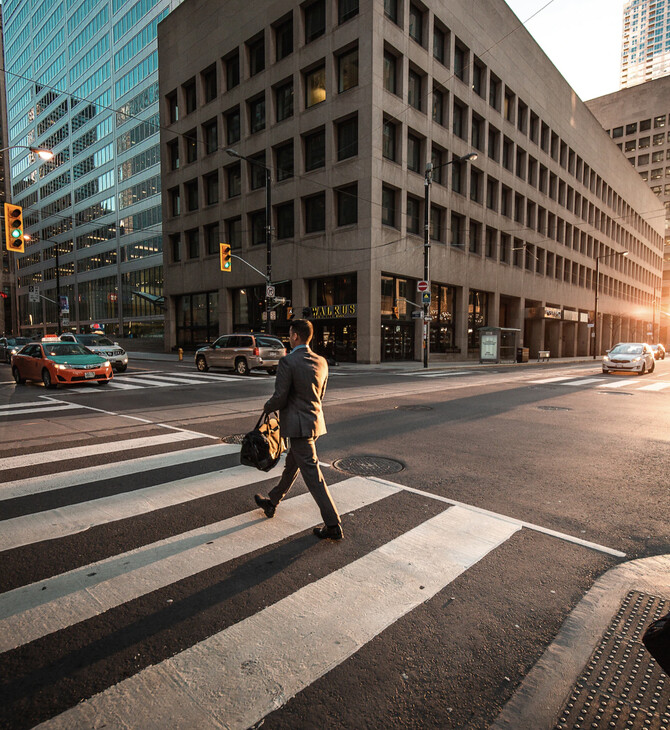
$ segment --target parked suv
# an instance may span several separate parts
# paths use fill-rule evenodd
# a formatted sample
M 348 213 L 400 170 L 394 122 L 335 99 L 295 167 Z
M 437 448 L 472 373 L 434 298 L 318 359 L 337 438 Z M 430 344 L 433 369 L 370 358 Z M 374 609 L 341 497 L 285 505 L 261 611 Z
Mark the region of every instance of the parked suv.
M 109 360 L 114 370 L 118 372 L 123 372 L 127 369 L 128 363 L 128 356 L 125 350 L 117 343 L 112 341 L 106 336 L 99 334 L 83 334 L 65 333 L 60 336 L 60 340 L 64 342 L 77 342 L 93 352 Z
M 195 365 L 199 371 L 206 372 L 210 367 L 227 368 L 234 369 L 237 374 L 245 375 L 254 369 L 263 369 L 272 374 L 276 373 L 278 362 L 286 353 L 283 343 L 275 337 L 250 333 L 237 333 L 219 337 L 214 343 L 198 349 L 195 354 Z

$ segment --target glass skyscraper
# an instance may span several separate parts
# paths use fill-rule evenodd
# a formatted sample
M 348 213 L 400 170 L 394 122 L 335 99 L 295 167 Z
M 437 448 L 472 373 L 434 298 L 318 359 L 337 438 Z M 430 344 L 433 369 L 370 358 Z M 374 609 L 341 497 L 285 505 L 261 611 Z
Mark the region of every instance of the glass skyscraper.
M 21 334 L 55 330 L 58 315 L 56 289 L 70 312 L 63 315 L 68 326 L 86 330 L 99 323 L 111 335 L 163 337 L 162 258 L 157 47 L 157 25 L 181 0 L 4 0 L 2 7 L 7 96 L 8 142 L 12 147 L 6 155 L 12 203 L 23 206 L 25 229 L 32 239 L 18 260 L 19 314 Z M 26 148 L 43 146 L 54 153 L 53 159 L 44 163 Z
M 621 65 L 621 88 L 626 88 L 670 74 L 670 0 L 629 0 L 624 4 L 623 19 L 623 31 Z

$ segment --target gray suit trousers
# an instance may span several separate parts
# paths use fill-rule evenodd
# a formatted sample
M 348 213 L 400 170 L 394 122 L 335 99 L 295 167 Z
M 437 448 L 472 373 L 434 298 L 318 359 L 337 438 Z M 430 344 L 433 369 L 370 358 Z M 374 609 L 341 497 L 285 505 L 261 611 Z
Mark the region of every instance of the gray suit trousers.
M 340 518 L 319 466 L 315 445 L 315 439 L 311 437 L 296 438 L 292 436 L 282 476 L 278 484 L 269 493 L 269 498 L 274 505 L 278 505 L 291 488 L 300 470 L 304 481 L 320 510 L 324 524 L 328 526 L 334 526 L 340 524 Z

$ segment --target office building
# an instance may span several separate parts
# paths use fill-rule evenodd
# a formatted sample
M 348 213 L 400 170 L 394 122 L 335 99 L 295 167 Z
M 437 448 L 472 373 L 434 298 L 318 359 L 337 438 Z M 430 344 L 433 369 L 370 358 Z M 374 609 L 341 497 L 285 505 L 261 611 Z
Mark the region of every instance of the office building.
M 627 88 L 668 75 L 670 71 L 670 0 L 628 0 L 624 6 L 620 88 Z
M 659 214 L 664 224 L 664 262 L 661 288 L 655 288 L 650 326 L 646 329 L 652 335 L 644 337 L 646 341 L 670 343 L 670 115 L 670 76 L 599 97 L 586 102 L 589 108 L 632 166 L 649 186 L 665 209 Z
M 18 260 L 19 312 L 21 335 L 55 330 L 58 321 L 57 292 L 64 298 L 64 325 L 85 330 L 97 324 L 113 335 L 163 336 L 162 285 L 162 251 L 156 26 L 179 0 L 5 0 L 3 32 L 7 102 L 11 201 L 23 207 L 25 229 L 32 239 Z M 27 147 L 44 147 L 54 152 L 53 160 L 40 160 Z
M 417 283 L 430 279 L 429 336 L 431 358 L 463 360 L 479 356 L 481 326 L 518 329 L 518 344 L 556 356 L 586 355 L 594 351 L 592 318 L 598 291 L 598 352 L 616 340 L 641 338 L 661 279 L 663 236 L 660 203 L 502 0 L 437 2 L 330 0 L 271 0 L 260 8 L 237 0 L 187 0 L 158 26 L 167 348 L 194 345 L 223 333 L 264 328 L 267 190 L 271 193 L 272 265 L 274 332 L 285 336 L 290 316 L 307 312 L 316 327 L 315 349 L 340 361 L 421 360 L 425 325 L 414 317 L 424 301 Z M 432 163 L 429 211 L 429 277 L 425 277 L 424 223 L 427 163 Z M 232 271 L 220 271 L 219 243 L 232 245 Z

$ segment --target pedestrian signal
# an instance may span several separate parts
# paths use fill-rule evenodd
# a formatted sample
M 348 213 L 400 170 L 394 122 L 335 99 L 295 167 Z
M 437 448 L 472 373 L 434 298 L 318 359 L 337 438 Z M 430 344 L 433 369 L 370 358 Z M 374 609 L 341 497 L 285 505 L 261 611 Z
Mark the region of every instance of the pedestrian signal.
M 22 207 L 17 205 L 4 203 L 5 217 L 5 225 L 6 247 L 7 251 L 18 253 L 24 253 L 24 239 Z
M 220 266 L 222 271 L 228 273 L 232 272 L 232 259 L 231 246 L 228 244 L 220 243 Z

